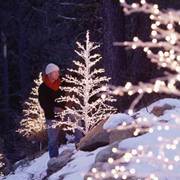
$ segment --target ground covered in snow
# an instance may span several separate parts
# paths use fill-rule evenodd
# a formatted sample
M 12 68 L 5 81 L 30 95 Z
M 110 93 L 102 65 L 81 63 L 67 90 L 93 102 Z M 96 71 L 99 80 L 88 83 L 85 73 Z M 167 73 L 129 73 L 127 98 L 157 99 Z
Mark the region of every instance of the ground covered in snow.
M 142 135 L 138 136 L 138 132 L 136 137 L 126 139 L 120 142 L 117 152 L 122 149 L 126 151 L 120 162 L 115 160 L 114 162 L 114 168 L 113 172 L 112 169 L 107 172 L 105 172 L 111 176 L 127 179 L 129 175 L 141 178 L 140 179 L 145 177 L 154 180 L 180 180 L 180 100 L 176 99 L 162 99 L 137 112 L 131 117 L 126 114 L 116 114 L 110 117 L 103 127 L 105 129 L 117 128 L 119 125 L 123 128 L 130 124 L 136 127 L 139 133 L 142 127 L 144 126 L 148 127 L 148 132 Z M 65 175 L 65 180 L 81 180 L 88 171 L 93 163 L 98 152 L 99 152 L 106 147 L 103 147 L 91 152 L 76 151 L 73 143 L 60 147 L 59 151 L 61 152 L 66 149 L 74 149 L 73 160 L 60 170 L 49 177 L 49 180 L 55 180 L 59 178 L 59 176 Z M 12 180 L 27 180 L 29 179 L 40 180 L 46 175 L 47 163 L 49 159 L 48 153 L 44 153 L 42 156 L 29 162 L 29 164 L 25 167 L 18 167 L 13 174 L 8 175 L 3 179 Z M 152 113 L 153 107 L 161 107 L 166 104 L 170 105 L 172 108 L 164 111 L 162 115 L 158 116 Z M 134 118 L 136 123 L 132 123 Z
M 67 145 L 61 146 L 59 149 L 59 153 L 67 149 L 74 149 L 74 154 L 72 157 L 73 160 L 70 162 L 64 167 L 59 171 L 55 173 L 48 178 L 50 180 L 58 180 L 61 175 L 65 176 L 64 180 L 79 180 L 84 179 L 84 176 L 90 168 L 93 163 L 97 153 L 103 149 L 103 147 L 91 152 L 76 151 L 75 148 L 74 144 L 69 144 Z M 49 156 L 47 152 L 40 156 L 40 157 L 29 162 L 27 165 L 18 167 L 13 174 L 11 174 L 1 179 L 12 180 L 29 180 L 31 179 L 36 180 L 40 180 L 44 177 L 46 176 L 47 163 L 49 159 Z

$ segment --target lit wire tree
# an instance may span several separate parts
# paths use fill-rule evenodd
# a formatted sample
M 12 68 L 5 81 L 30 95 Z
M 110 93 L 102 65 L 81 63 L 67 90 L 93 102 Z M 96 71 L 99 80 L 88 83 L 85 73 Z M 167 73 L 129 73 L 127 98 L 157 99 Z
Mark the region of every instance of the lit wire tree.
M 78 127 L 82 129 L 82 125 L 85 134 L 96 124 L 100 121 L 104 119 L 109 117 L 112 113 L 116 111 L 116 109 L 108 103 L 111 103 L 115 101 L 111 95 L 106 95 L 106 92 L 104 86 L 106 86 L 110 79 L 103 75 L 104 69 L 100 68 L 96 68 L 97 64 L 101 59 L 100 54 L 94 52 L 100 47 L 89 40 L 89 32 L 87 32 L 86 37 L 85 45 L 80 44 L 82 43 L 77 42 L 78 50 L 74 50 L 81 59 L 73 61 L 77 69 L 68 69 L 69 73 L 62 79 L 70 86 L 62 87 L 62 89 L 67 95 L 56 100 L 59 102 L 72 102 L 73 104 L 71 107 L 67 106 L 65 111 L 62 113 L 60 115 L 63 120 L 68 113 L 74 117 L 74 121 L 69 119 L 69 123 L 73 126 L 78 128 Z M 82 120 L 82 124 L 78 123 Z

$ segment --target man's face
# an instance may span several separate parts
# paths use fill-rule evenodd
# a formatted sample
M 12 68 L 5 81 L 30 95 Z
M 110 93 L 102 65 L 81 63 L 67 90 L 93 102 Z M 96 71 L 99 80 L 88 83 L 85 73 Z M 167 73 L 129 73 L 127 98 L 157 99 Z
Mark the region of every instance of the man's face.
M 59 77 L 59 73 L 60 75 L 59 71 L 54 71 L 50 73 L 49 72 L 48 76 L 51 81 L 56 81 Z

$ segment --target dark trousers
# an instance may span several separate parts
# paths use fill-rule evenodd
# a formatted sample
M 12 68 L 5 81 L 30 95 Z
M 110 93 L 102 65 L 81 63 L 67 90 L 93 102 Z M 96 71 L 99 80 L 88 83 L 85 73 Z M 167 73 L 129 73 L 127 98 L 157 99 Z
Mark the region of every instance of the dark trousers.
M 53 124 L 52 120 L 46 120 L 47 127 L 48 139 L 48 146 L 49 156 L 50 158 L 55 157 L 56 157 L 60 154 L 58 152 L 59 144 L 59 133 L 60 131 L 58 127 L 57 128 L 53 128 L 52 125 Z
M 65 133 L 62 131 L 61 131 L 59 127 L 55 128 L 52 127 L 53 123 L 53 121 L 51 120 L 46 120 L 47 127 L 48 139 L 48 146 L 49 156 L 50 158 L 55 157 L 57 157 L 59 154 L 58 150 L 59 146 L 59 133 L 61 136 L 61 143 L 63 142 L 65 137 Z M 74 139 L 74 143 L 78 143 L 80 140 L 84 135 L 81 130 L 75 129 L 74 134 L 75 138 Z

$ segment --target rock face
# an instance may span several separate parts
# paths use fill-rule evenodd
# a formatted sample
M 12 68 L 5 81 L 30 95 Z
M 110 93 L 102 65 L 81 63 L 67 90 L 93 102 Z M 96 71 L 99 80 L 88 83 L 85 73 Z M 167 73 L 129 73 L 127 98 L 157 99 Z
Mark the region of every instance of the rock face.
M 133 128 L 124 130 L 110 129 L 112 130 L 104 129 L 103 130 L 103 126 L 107 120 L 102 120 L 99 124 L 86 134 L 86 136 L 82 138 L 80 142 L 77 146 L 78 149 L 80 150 L 87 151 L 91 151 L 96 149 L 99 147 L 107 145 L 112 143 L 116 141 L 120 141 L 127 138 L 132 137 L 133 137 L 133 133 L 135 129 Z
M 70 161 L 73 154 L 73 150 L 67 149 L 68 150 L 64 150 L 57 158 L 51 158 L 48 163 L 47 166 L 48 166 L 47 173 L 49 175 L 50 175 L 55 172 L 59 170 L 63 167 Z
M 163 106 L 154 106 L 151 112 L 152 113 L 156 116 L 158 117 L 163 115 L 166 110 L 170 110 L 174 108 L 175 107 L 168 104 L 164 104 Z

